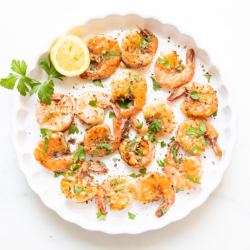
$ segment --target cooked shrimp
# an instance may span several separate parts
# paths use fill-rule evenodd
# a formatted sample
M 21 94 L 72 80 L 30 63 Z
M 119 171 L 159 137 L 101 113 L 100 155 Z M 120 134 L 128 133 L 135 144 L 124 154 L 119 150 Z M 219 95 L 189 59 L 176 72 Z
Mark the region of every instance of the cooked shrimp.
M 108 155 L 116 151 L 119 147 L 122 132 L 121 127 L 122 120 L 120 119 L 113 119 L 113 136 L 111 136 L 110 126 L 105 124 L 103 125 L 97 125 L 87 130 L 84 136 L 84 150 L 89 154 L 92 156 L 101 157 L 105 156 L 103 155 Z
M 117 40 L 107 35 L 101 34 L 92 37 L 88 39 L 87 44 L 88 48 L 90 52 L 90 61 L 97 64 L 94 70 L 92 64 L 90 70 L 85 71 L 80 77 L 83 79 L 92 80 L 105 79 L 107 78 L 115 72 L 120 63 L 121 59 L 121 50 Z
M 202 179 L 203 171 L 203 167 L 200 160 L 197 156 L 193 156 L 184 158 L 179 158 L 179 163 L 177 163 L 174 156 L 172 151 L 172 147 L 174 147 L 176 151 L 175 150 L 176 154 L 180 146 L 178 142 L 174 142 L 169 146 L 166 159 L 169 163 L 164 165 L 164 169 L 166 174 L 169 179 L 177 189 L 189 190 L 194 188 L 197 184 L 198 183 L 193 182 L 188 179 L 188 175 L 198 180 Z
M 195 53 L 193 49 L 188 49 L 186 55 L 186 66 L 182 65 L 182 62 L 176 52 L 171 50 L 170 51 L 166 51 L 161 53 L 162 58 L 158 58 L 156 62 L 154 70 L 156 81 L 161 85 L 171 88 L 176 88 L 181 86 L 189 82 L 192 78 L 195 72 Z M 165 65 L 168 64 L 168 66 Z
M 45 128 L 50 130 L 54 132 L 60 132 L 64 131 L 69 128 L 69 127 L 73 121 L 74 118 L 73 105 L 71 98 L 69 96 L 62 94 L 54 94 L 50 97 L 52 101 L 50 105 L 45 104 L 41 101 L 39 101 L 36 107 L 36 115 L 37 121 L 41 128 Z
M 135 115 L 142 109 L 146 102 L 147 86 L 147 84 L 145 78 L 140 74 L 134 71 L 126 69 L 119 71 L 114 77 L 111 82 L 111 90 L 112 96 L 114 100 L 124 99 L 128 99 L 132 101 L 134 105 L 130 108 L 125 110 L 120 114 L 121 118 L 125 119 L 133 115 Z
M 149 172 L 145 174 L 139 178 L 135 185 L 136 199 L 141 203 L 150 203 L 154 201 L 157 201 L 163 198 L 164 198 L 164 204 L 160 205 L 155 214 L 158 218 L 164 215 L 172 205 L 175 201 L 175 194 L 174 190 L 173 185 L 169 179 L 167 179 L 165 175 L 161 173 L 155 171 L 153 172 Z
M 130 166 L 134 168 L 141 168 L 145 167 L 150 164 L 153 159 L 155 156 L 155 144 L 149 140 L 147 136 L 140 137 L 134 138 L 136 139 L 131 140 L 125 137 L 126 134 L 127 136 L 131 127 L 131 123 L 130 121 L 126 121 L 124 126 L 122 140 L 120 144 L 119 151 L 122 159 Z
M 192 118 L 191 118 L 182 122 L 179 126 L 176 132 L 176 139 L 185 150 L 193 155 L 197 155 L 198 156 L 202 154 L 205 150 L 205 145 L 206 143 L 205 139 L 207 139 L 211 142 L 215 155 L 221 158 L 222 156 L 222 152 L 217 141 L 218 137 L 218 133 L 213 126 L 204 119 Z M 195 147 L 197 152 L 192 152 L 193 148 Z
M 183 113 L 189 117 L 208 117 L 212 115 L 218 108 L 218 99 L 215 91 L 210 85 L 206 84 L 202 84 L 194 82 L 191 82 L 186 84 L 175 90 L 173 94 L 169 96 L 168 101 L 171 102 L 181 97 L 182 95 L 186 94 L 186 98 L 182 103 L 180 107 Z
M 100 209 L 102 213 L 103 214 L 107 214 L 105 202 L 109 205 L 111 210 L 115 210 L 115 211 L 124 209 L 126 207 L 133 201 L 135 194 L 134 185 L 130 180 L 129 178 L 123 175 L 121 176 L 114 176 L 110 177 L 103 182 L 98 188 L 98 192 L 96 196 L 96 201 L 98 209 Z
M 158 40 L 156 36 L 150 31 L 146 29 L 142 29 L 138 27 L 140 29 L 140 33 L 136 30 L 131 30 L 127 32 L 122 40 L 122 46 L 121 44 L 122 54 L 122 60 L 129 66 L 134 68 L 138 68 L 146 66 L 152 61 L 157 50 L 158 46 Z
M 94 178 L 89 176 L 85 173 L 83 168 L 81 168 L 75 171 L 68 171 L 65 175 L 65 176 L 61 181 L 61 189 L 63 194 L 68 198 L 72 200 L 77 203 L 83 203 L 93 198 L 97 193 L 97 185 L 93 180 Z
M 119 105 L 115 103 L 110 95 L 106 93 L 95 91 L 87 91 L 82 94 L 76 101 L 75 106 L 75 112 L 81 121 L 90 125 L 95 125 L 100 124 L 103 122 L 104 118 L 104 110 L 105 108 L 112 107 L 115 114 L 118 119 L 120 115 L 120 109 Z
M 176 122 L 174 121 L 175 115 L 174 117 L 174 112 L 171 106 L 169 106 L 166 102 L 162 101 L 155 100 L 148 103 L 143 107 L 143 111 L 144 117 L 148 126 L 143 125 L 145 126 L 140 127 L 140 122 L 136 117 L 132 117 L 129 119 L 132 123 L 132 125 L 136 132 L 140 134 L 141 136 L 144 135 L 150 131 L 155 134 L 154 135 L 154 136 L 159 137 L 172 132 L 176 126 Z

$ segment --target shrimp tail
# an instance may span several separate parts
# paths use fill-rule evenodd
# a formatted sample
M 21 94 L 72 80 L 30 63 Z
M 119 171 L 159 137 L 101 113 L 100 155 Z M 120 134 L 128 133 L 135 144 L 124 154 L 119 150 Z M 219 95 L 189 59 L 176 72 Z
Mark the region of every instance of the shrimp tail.
M 141 136 L 144 136 L 148 131 L 148 127 L 146 126 L 141 127 L 143 128 L 136 128 L 141 124 L 140 121 L 135 117 L 133 116 L 129 118 L 129 120 L 132 124 L 133 129 Z
M 124 119 L 128 119 L 128 118 L 137 114 L 137 113 L 141 110 L 136 107 L 134 105 L 132 108 L 125 110 L 122 112 L 121 111 L 120 117 Z
M 102 186 L 99 186 L 98 189 L 98 191 L 96 195 L 96 200 L 97 208 L 100 209 L 102 214 L 105 215 L 107 214 L 106 208 L 105 201 L 104 191 Z
M 195 53 L 193 49 L 189 49 L 188 51 L 187 49 L 186 56 L 186 64 L 195 64 Z
M 216 139 L 211 139 L 210 142 L 211 140 L 212 147 L 215 154 L 217 156 L 220 158 L 222 157 L 222 152 L 218 143 Z
M 120 108 L 118 104 L 118 103 L 112 101 L 112 107 L 115 115 L 118 120 L 120 117 Z
M 162 217 L 169 209 L 172 205 L 174 203 L 170 202 L 164 202 L 163 204 L 159 206 L 155 214 L 158 218 Z M 167 209 L 166 210 L 165 212 L 163 208 Z
M 184 95 L 186 91 L 186 89 L 185 85 L 177 89 L 169 96 L 167 100 L 168 102 L 172 102 L 177 99 Z

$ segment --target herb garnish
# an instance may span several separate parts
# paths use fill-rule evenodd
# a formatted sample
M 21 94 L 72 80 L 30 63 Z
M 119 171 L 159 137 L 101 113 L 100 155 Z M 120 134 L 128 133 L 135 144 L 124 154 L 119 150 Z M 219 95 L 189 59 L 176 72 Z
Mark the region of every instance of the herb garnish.
M 151 80 L 152 78 L 153 84 L 153 90 L 156 91 L 158 89 L 162 88 L 155 79 L 154 77 L 150 76 Z

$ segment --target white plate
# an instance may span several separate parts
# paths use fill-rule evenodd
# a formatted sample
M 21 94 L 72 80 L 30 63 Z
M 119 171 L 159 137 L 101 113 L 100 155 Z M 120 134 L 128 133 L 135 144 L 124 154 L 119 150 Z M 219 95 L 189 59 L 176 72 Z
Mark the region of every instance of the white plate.
M 199 48 L 192 37 L 180 33 L 176 27 L 168 24 L 163 24 L 156 19 L 140 17 L 136 15 L 120 16 L 114 15 L 101 19 L 94 19 L 81 26 L 71 30 L 66 34 L 75 34 L 85 40 L 92 35 L 100 33 L 107 33 L 114 37 L 120 42 L 126 31 L 137 26 L 149 28 L 159 39 L 159 48 L 153 62 L 144 69 L 139 70 L 146 78 L 148 86 L 147 102 L 155 98 L 166 100 L 169 95 L 170 89 L 164 88 L 155 92 L 152 89 L 152 82 L 149 77 L 153 72 L 153 65 L 160 52 L 170 48 L 176 50 L 185 63 L 186 49 L 194 48 L 196 55 L 196 73 L 192 80 L 206 84 L 208 80 L 202 75 L 207 71 L 212 74 L 211 85 L 218 93 L 219 103 L 219 110 L 216 119 L 211 118 L 207 119 L 219 132 L 219 143 L 223 152 L 223 156 L 221 160 L 215 158 L 213 151 L 210 147 L 200 157 L 204 166 L 204 174 L 200 184 L 195 190 L 179 192 L 176 196 L 176 201 L 173 207 L 161 218 L 156 218 L 154 214 L 161 201 L 146 205 L 140 204 L 135 200 L 130 206 L 123 210 L 109 212 L 105 220 L 96 219 L 96 205 L 94 200 L 86 204 L 77 204 L 67 199 L 61 194 L 60 185 L 61 177 L 54 179 L 53 174 L 41 166 L 33 157 L 33 151 L 40 138 L 40 130 L 35 118 L 35 107 L 37 100 L 37 96 L 23 97 L 16 93 L 13 114 L 13 139 L 18 158 L 19 166 L 25 175 L 30 186 L 40 197 L 45 205 L 57 212 L 61 217 L 86 229 L 114 234 L 127 233 L 134 234 L 160 228 L 184 217 L 192 210 L 201 205 L 218 185 L 230 161 L 236 136 L 236 112 L 232 93 L 222 78 L 220 70 L 212 64 L 207 52 Z M 98 87 L 87 81 L 83 81 L 78 77 L 65 78 L 63 82 L 55 79 L 55 93 L 63 93 L 72 95 L 77 98 L 83 92 L 89 90 L 96 90 L 110 93 L 110 79 L 103 81 L 105 89 Z M 116 162 L 118 166 L 114 167 L 113 157 L 120 158 L 119 154 L 115 153 L 99 160 L 105 161 L 110 170 L 109 175 L 116 174 L 130 174 L 137 171 L 129 167 L 121 161 Z M 37 54 L 37 64 L 29 74 L 32 78 L 45 80 L 46 76 L 38 64 L 40 58 L 47 58 L 48 53 Z M 181 112 L 179 107 L 181 99 L 172 104 L 178 124 L 186 118 Z M 157 145 L 156 159 L 163 159 L 167 148 L 160 149 L 160 145 Z M 155 170 L 161 171 L 155 160 L 147 167 L 148 171 Z M 108 176 L 92 173 L 96 180 L 100 181 Z M 159 138 L 168 143 L 173 134 Z M 128 217 L 128 211 L 136 215 L 136 219 L 131 221 Z M 79 130 L 84 132 L 84 128 L 76 118 Z M 105 123 L 110 123 L 107 110 L 106 114 Z M 74 137 L 79 140 L 83 139 L 83 134 Z M 142 111 L 138 117 L 142 120 Z M 135 133 L 131 130 L 131 135 Z

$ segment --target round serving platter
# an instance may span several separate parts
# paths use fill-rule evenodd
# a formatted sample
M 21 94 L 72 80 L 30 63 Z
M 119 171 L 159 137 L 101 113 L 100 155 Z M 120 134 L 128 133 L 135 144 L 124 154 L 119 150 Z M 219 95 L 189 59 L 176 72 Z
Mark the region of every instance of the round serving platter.
M 147 102 L 157 99 L 165 101 L 173 90 L 165 87 L 154 92 L 151 77 L 154 72 L 154 64 L 161 52 L 170 49 L 176 50 L 185 64 L 187 49 L 194 48 L 196 55 L 196 72 L 192 80 L 205 84 L 209 81 L 202 75 L 208 72 L 212 75 L 210 84 L 217 92 L 219 103 L 218 116 L 207 119 L 216 129 L 219 133 L 219 144 L 223 153 L 222 159 L 216 159 L 211 147 L 207 147 L 205 153 L 200 156 L 204 169 L 201 185 L 197 185 L 195 189 L 188 191 L 183 191 L 176 194 L 176 201 L 170 210 L 161 218 L 155 217 L 155 211 L 163 200 L 149 204 L 141 204 L 134 200 L 130 206 L 120 211 L 109 211 L 105 219 L 97 219 L 96 213 L 97 211 L 95 199 L 85 204 L 77 204 L 66 198 L 61 192 L 60 185 L 61 177 L 53 178 L 54 173 L 48 171 L 34 160 L 33 152 L 37 142 L 41 139 L 39 126 L 36 121 L 35 110 L 37 99 L 36 95 L 24 97 L 16 93 L 12 120 L 13 128 L 13 141 L 17 154 L 19 166 L 25 175 L 30 186 L 40 197 L 44 204 L 55 211 L 64 219 L 80 226 L 85 229 L 113 234 L 119 234 L 124 233 L 135 234 L 163 227 L 186 216 L 194 209 L 202 204 L 219 184 L 225 170 L 229 164 L 236 137 L 236 123 L 237 117 L 232 92 L 223 80 L 221 72 L 218 67 L 211 63 L 208 52 L 199 48 L 192 37 L 180 33 L 174 25 L 160 23 L 157 19 L 149 18 L 143 18 L 137 15 L 131 15 L 123 16 L 114 15 L 99 19 L 93 19 L 82 26 L 75 27 L 66 33 L 78 36 L 86 41 L 90 36 L 101 33 L 110 35 L 118 40 L 120 45 L 123 37 L 128 29 L 135 29 L 137 25 L 142 28 L 146 28 L 153 32 L 159 39 L 159 47 L 152 63 L 143 69 L 136 70 L 146 77 L 148 87 Z M 62 81 L 54 79 L 55 87 L 55 93 L 62 93 L 71 96 L 73 100 L 79 97 L 83 92 L 93 90 L 110 93 L 110 83 L 112 77 L 103 81 L 104 88 L 94 85 L 91 81 L 83 80 L 78 77 L 66 78 Z M 138 170 L 131 168 L 122 161 L 119 153 L 114 153 L 108 156 L 100 158 L 87 155 L 86 160 L 90 159 L 103 161 L 109 169 L 109 174 L 102 174 L 90 173 L 99 184 L 108 176 L 134 173 L 139 174 Z M 39 64 L 39 59 L 47 59 L 49 52 L 37 55 L 37 65 L 29 72 L 29 76 L 38 80 L 46 80 L 46 76 Z M 156 160 L 163 159 L 168 147 L 162 148 L 159 143 L 156 147 L 156 157 L 148 167 L 146 171 L 163 171 L 158 165 Z M 170 105 L 174 108 L 175 119 L 178 124 L 187 118 L 180 111 L 180 104 L 184 98 L 181 98 Z M 74 121 L 81 132 L 70 136 L 65 132 L 66 139 L 73 138 L 82 141 L 87 126 L 82 125 L 76 117 Z M 175 130 L 170 134 L 157 139 L 168 144 L 171 137 L 175 135 Z M 112 121 L 109 117 L 109 111 L 107 108 L 104 123 L 112 126 Z M 128 211 L 136 215 L 135 220 L 129 220 Z M 143 116 L 141 111 L 137 117 L 143 122 Z M 134 139 L 135 133 L 131 129 L 130 137 Z M 184 151 L 180 151 L 178 155 L 187 155 Z M 120 159 L 114 163 L 113 158 Z M 137 179 L 130 178 L 134 183 Z M 71 145 L 73 151 L 76 147 Z M 122 69 L 118 68 L 117 72 Z

